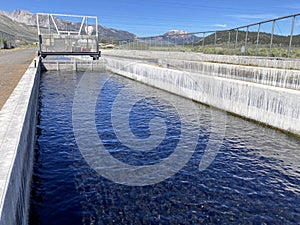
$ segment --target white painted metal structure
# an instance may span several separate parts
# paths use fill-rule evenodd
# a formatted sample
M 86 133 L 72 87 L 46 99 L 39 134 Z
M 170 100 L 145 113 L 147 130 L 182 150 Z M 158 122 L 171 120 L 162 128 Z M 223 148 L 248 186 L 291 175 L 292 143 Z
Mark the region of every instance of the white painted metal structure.
M 98 18 L 95 16 L 82 16 L 78 15 L 58 14 L 37 13 L 37 23 L 39 39 L 39 52 L 42 57 L 46 57 L 48 55 L 91 55 L 94 59 L 98 59 L 100 55 L 98 44 Z

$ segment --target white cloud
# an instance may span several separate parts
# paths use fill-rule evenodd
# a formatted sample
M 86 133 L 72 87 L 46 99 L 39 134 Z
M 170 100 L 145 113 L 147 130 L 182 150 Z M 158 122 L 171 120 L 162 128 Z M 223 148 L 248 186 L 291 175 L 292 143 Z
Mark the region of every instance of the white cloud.
M 215 24 L 214 27 L 218 27 L 225 28 L 227 27 L 227 24 Z
M 234 15 L 228 15 L 231 17 L 241 19 L 248 19 L 263 20 L 276 18 L 276 16 L 269 14 L 236 14 Z

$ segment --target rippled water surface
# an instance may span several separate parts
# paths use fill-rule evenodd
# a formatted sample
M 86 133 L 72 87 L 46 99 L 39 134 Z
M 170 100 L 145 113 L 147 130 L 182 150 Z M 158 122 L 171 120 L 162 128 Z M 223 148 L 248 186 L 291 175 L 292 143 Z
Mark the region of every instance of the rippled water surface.
M 224 113 L 179 97 L 106 72 L 89 73 L 57 72 L 47 72 L 42 75 L 40 90 L 40 105 L 31 200 L 30 224 L 180 224 L 300 224 L 300 139 Z M 90 98 L 95 95 L 94 104 L 90 104 Z M 88 76 L 89 80 L 84 85 L 83 78 Z M 198 166 L 207 165 L 206 170 Z

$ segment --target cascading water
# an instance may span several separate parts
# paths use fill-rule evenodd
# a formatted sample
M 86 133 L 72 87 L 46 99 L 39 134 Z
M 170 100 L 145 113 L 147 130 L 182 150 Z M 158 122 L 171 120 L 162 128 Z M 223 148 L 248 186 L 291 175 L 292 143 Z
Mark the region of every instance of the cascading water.
M 193 73 L 208 74 L 211 76 L 216 76 L 239 80 L 261 84 L 278 87 L 288 88 L 298 90 L 300 90 L 300 71 L 294 70 L 267 68 L 248 66 L 229 65 L 217 63 L 202 62 L 186 61 L 184 60 L 164 59 L 159 62 L 161 66 L 169 68 Z
M 210 76 L 214 76 L 245 81 L 250 82 L 272 86 L 292 89 L 296 90 L 300 90 L 300 71 L 296 70 L 279 68 L 272 68 L 255 66 L 243 65 L 239 65 L 237 59 L 236 62 L 237 64 L 232 63 L 228 64 L 224 63 L 199 61 L 195 59 L 189 59 L 189 57 L 185 58 L 180 55 L 176 58 L 175 56 L 171 57 L 165 57 L 162 54 L 159 58 L 154 58 L 154 56 L 149 55 L 148 58 L 144 58 L 144 55 L 137 52 L 135 57 L 131 54 L 127 59 L 132 58 L 132 61 L 150 64 L 155 65 L 154 63 L 156 60 L 156 66 L 187 72 L 202 74 L 206 74 Z M 261 61 L 268 61 L 265 59 Z M 260 62 L 257 59 L 256 62 Z
M 183 71 L 169 69 L 138 62 L 126 60 L 119 60 L 111 58 L 107 58 L 107 65 L 110 70 L 114 72 L 155 87 L 186 97 L 196 101 L 210 105 L 235 114 L 264 123 L 277 128 L 300 134 L 300 91 L 273 86 L 280 86 L 280 85 L 299 88 L 299 79 L 292 79 L 293 75 L 288 78 L 284 75 L 278 75 L 280 71 L 272 70 L 275 74 L 269 73 L 258 79 L 253 71 L 253 78 L 245 78 L 252 81 L 250 82 L 243 81 L 239 74 L 239 79 L 231 79 L 237 76 L 220 77 L 214 75 L 217 71 L 219 75 L 225 71 L 219 69 L 220 65 L 214 64 L 209 67 L 210 73 L 194 73 Z M 271 71 L 260 67 L 261 72 Z M 230 70 L 235 68 L 230 66 Z M 255 83 L 256 79 L 260 82 Z M 253 67 L 254 71 L 257 69 Z

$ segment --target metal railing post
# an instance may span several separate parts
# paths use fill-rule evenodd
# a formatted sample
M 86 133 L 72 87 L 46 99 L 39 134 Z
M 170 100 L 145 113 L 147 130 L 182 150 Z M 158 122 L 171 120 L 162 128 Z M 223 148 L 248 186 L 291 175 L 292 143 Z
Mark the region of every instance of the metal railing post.
M 288 59 L 290 57 L 292 44 L 294 30 L 295 22 L 295 17 L 296 19 L 295 15 L 292 20 L 292 24 L 290 38 L 288 50 Z
M 216 49 L 217 39 L 217 32 L 215 32 L 214 45 L 214 53 L 216 53 Z
M 228 31 L 228 51 L 230 51 L 230 47 L 231 37 L 231 33 L 232 32 Z
M 203 34 L 202 44 L 202 48 L 204 51 L 205 41 L 205 31 Z
M 259 42 L 260 34 L 261 24 L 259 24 L 257 34 L 256 48 L 256 56 L 258 56 L 258 52 Z
M 270 44 L 269 56 L 272 56 L 272 52 L 273 42 L 274 33 L 275 25 L 276 20 L 273 20 L 272 29 L 271 37 Z
M 194 47 L 195 37 L 193 35 L 192 46 L 192 51 L 194 51 Z
M 246 29 L 245 42 L 245 55 L 247 55 L 247 47 L 248 35 L 249 29 L 248 25 Z
M 234 46 L 235 50 L 237 47 L 238 39 L 238 35 L 239 31 L 240 30 L 236 29 L 236 34 L 235 47 Z

